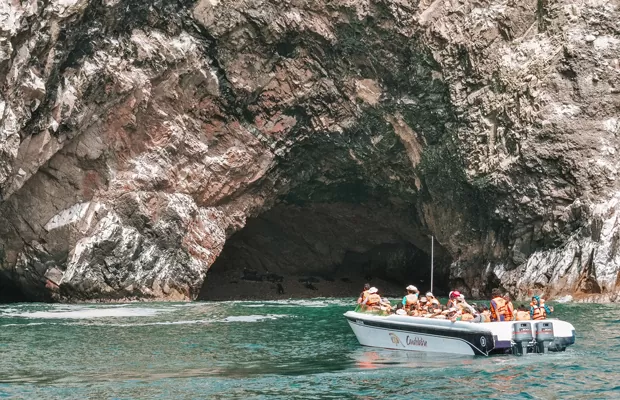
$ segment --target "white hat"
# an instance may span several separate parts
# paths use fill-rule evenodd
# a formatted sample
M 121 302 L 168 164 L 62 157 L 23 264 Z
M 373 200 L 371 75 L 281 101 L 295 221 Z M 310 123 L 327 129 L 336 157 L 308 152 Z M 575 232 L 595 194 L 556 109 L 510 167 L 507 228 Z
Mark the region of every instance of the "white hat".
M 411 291 L 418 291 L 418 290 L 415 286 L 411 285 L 410 285 L 406 287 L 406 290 Z
M 423 296 L 424 297 L 422 297 L 418 300 L 423 303 L 426 302 L 427 302 L 427 298 Z
M 373 294 L 378 292 L 378 289 L 376 287 L 372 287 L 369 289 L 369 293 Z
M 461 294 L 459 297 L 459 301 L 460 300 L 464 301 L 465 298 L 464 295 Z
M 433 293 L 429 291 L 429 292 L 426 293 L 426 296 L 429 297 L 434 297 Z

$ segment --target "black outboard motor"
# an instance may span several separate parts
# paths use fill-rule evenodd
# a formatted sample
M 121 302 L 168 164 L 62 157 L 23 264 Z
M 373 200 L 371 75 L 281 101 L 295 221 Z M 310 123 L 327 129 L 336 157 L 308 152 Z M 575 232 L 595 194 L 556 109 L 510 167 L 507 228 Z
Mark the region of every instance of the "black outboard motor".
M 528 353 L 528 346 L 533 340 L 532 324 L 529 322 L 517 322 L 513 324 L 513 340 L 515 343 L 512 347 L 514 355 L 522 355 Z
M 548 352 L 549 344 L 553 342 L 555 338 L 554 336 L 553 323 L 551 322 L 539 322 L 535 324 L 537 349 L 537 353 L 544 353 Z

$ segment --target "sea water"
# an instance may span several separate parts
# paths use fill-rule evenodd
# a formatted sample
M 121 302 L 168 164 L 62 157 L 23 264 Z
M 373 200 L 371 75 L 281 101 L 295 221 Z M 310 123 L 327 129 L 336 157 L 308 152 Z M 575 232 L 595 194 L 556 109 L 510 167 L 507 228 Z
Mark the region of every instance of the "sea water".
M 172 303 L 143 303 L 104 305 L 16 304 L 0 305 L 0 397 L 31 399 L 221 399 L 227 398 L 254 399 L 475 399 L 479 398 L 512 399 L 620 399 L 620 305 L 574 304 L 556 304 L 555 316 L 573 324 L 577 331 L 577 343 L 562 353 L 522 356 L 465 357 L 374 349 L 360 346 L 342 314 L 352 308 L 353 299 L 315 299 L 305 300 Z

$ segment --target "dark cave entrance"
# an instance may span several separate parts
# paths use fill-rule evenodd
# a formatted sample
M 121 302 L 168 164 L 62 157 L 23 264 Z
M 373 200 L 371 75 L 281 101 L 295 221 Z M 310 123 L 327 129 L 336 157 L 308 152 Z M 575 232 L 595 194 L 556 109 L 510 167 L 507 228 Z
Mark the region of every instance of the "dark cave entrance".
M 300 205 L 281 203 L 256 218 L 249 220 L 244 228 L 229 238 L 222 252 L 208 273 L 198 299 L 205 300 L 303 298 L 323 296 L 330 297 L 347 297 L 356 296 L 365 282 L 378 287 L 386 296 L 400 296 L 408 284 L 415 284 L 422 292 L 430 289 L 430 238 L 421 228 L 409 210 L 373 203 L 351 203 L 331 202 Z M 447 293 L 451 259 L 443 247 L 435 241 L 434 276 L 434 290 L 437 295 Z
M 407 150 L 382 112 L 367 110 L 356 125 L 344 133 L 308 135 L 308 139 L 299 141 L 279 162 L 271 180 L 285 183 L 278 189 L 280 194 L 274 206 L 248 221 L 244 227 L 228 239 L 222 252 L 207 274 L 198 298 L 205 300 L 258 299 L 329 296 L 338 297 L 356 296 L 365 282 L 378 287 L 383 295 L 400 296 L 408 284 L 415 284 L 422 292 L 430 289 L 431 230 L 428 225 L 429 216 L 428 209 L 435 202 L 418 175 L 415 149 Z M 434 290 L 437 296 L 448 292 L 451 255 L 440 243 L 435 242 L 435 269 Z

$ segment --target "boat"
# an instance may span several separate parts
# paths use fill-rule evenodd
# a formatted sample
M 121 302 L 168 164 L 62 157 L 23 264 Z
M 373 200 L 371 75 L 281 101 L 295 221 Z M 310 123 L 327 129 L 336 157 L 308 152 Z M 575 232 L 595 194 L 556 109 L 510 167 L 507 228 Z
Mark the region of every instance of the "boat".
M 575 343 L 575 329 L 570 323 L 555 319 L 549 319 L 538 321 L 517 321 L 478 323 L 396 315 L 385 316 L 376 314 L 348 311 L 344 315 L 361 345 L 366 346 L 398 350 L 485 356 L 496 354 L 511 354 L 520 355 L 532 353 L 560 352 Z

